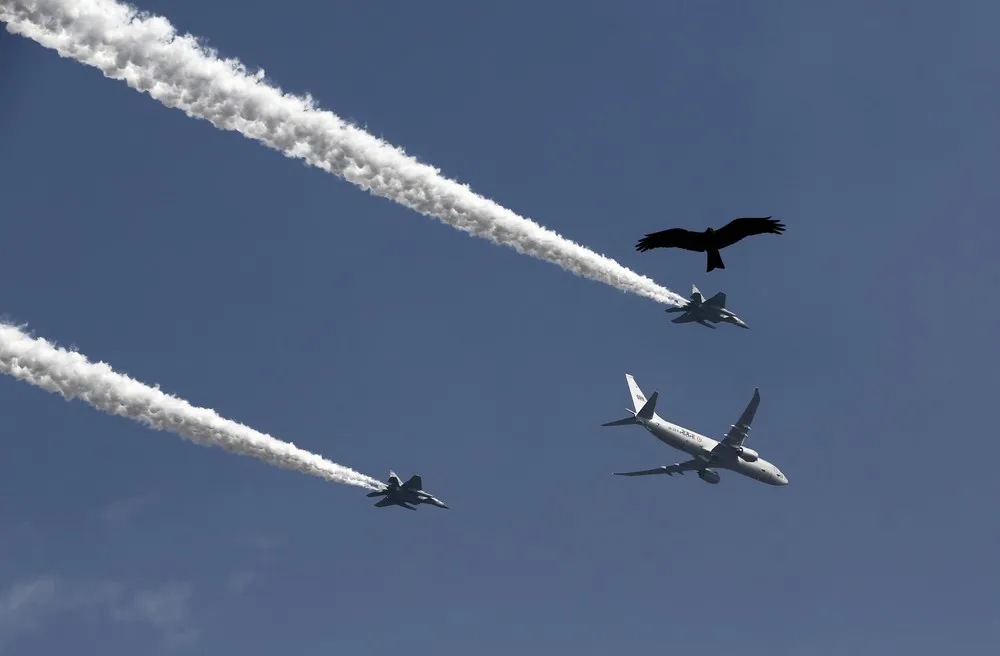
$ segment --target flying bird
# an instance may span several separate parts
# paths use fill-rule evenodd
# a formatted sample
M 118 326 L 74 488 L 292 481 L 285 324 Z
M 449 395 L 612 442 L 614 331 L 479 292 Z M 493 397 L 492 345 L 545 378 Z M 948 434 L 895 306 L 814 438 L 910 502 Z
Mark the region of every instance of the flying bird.
M 637 243 L 636 250 L 642 252 L 656 248 L 677 248 L 698 252 L 707 252 L 707 271 L 726 268 L 720 254 L 721 249 L 732 245 L 749 236 L 761 234 L 781 234 L 785 229 L 784 223 L 768 217 L 758 218 L 748 217 L 735 219 L 717 231 L 709 227 L 703 232 L 695 232 L 680 228 L 674 228 L 648 234 Z

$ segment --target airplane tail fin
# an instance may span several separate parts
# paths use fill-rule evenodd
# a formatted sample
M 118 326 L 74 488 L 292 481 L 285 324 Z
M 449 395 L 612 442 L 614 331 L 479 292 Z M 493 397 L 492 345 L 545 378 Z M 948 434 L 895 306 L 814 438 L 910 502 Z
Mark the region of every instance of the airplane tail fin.
M 644 419 L 651 419 L 655 413 L 655 407 L 658 397 L 658 392 L 654 392 L 648 400 L 637 413 L 637 417 Z
M 638 413 L 646 403 L 647 399 L 631 374 L 626 374 L 626 378 L 632 399 L 635 412 Z
M 638 419 L 651 419 L 655 413 L 655 407 L 658 396 L 658 392 L 654 392 L 648 400 L 642 392 L 633 378 L 630 374 L 625 374 L 632 398 L 635 410 L 626 410 L 634 416 L 602 424 L 602 426 L 621 426 L 634 424 L 638 423 Z

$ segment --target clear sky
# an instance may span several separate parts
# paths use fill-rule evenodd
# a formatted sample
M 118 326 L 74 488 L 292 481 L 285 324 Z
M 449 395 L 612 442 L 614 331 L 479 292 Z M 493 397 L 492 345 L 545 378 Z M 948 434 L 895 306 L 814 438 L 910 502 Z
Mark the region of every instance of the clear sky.
M 998 91 L 1000 6 L 992 2 L 509 2 L 359 3 L 145 0 L 140 4 L 302 93 L 501 203 L 682 293 L 722 291 L 752 330 L 671 325 L 660 306 L 461 233 L 232 133 L 224 133 L 25 39 L 0 33 L 0 314 L 162 389 L 376 477 L 417 474 L 451 509 L 373 509 L 363 492 L 187 442 L 7 378 L 0 378 L 0 652 L 15 654 L 436 654 L 440 655 L 678 653 L 935 655 L 959 645 L 986 654 L 1000 645 L 996 446 L 997 330 Z M 728 473 L 713 487 L 692 476 L 622 479 L 609 472 L 651 467 L 685 458 L 638 428 L 599 428 L 629 405 L 625 373 L 633 373 L 667 419 L 718 439 L 760 386 L 762 402 L 748 443 L 787 474 L 791 485 L 777 489 Z M 782 218 L 786 235 L 755 238 L 724 251 L 727 270 L 705 274 L 703 254 L 633 250 L 643 233 L 674 226 L 700 229 L 746 215 Z

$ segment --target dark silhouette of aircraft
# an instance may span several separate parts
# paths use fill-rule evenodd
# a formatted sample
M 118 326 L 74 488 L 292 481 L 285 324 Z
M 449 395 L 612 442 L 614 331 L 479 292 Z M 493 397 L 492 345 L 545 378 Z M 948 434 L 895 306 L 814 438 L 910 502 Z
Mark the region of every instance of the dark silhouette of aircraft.
M 413 505 L 428 504 L 447 509 L 447 505 L 422 489 L 422 478 L 418 475 L 414 475 L 403 484 L 399 478 L 394 472 L 390 471 L 388 483 L 382 490 L 369 493 L 365 496 L 372 497 L 381 496 L 385 497 L 373 505 L 377 507 L 384 507 L 392 505 L 397 505 L 412 510 L 417 510 Z
M 720 229 L 707 228 L 704 232 L 696 232 L 680 228 L 674 228 L 648 234 L 637 243 L 636 250 L 642 252 L 656 248 L 677 248 L 698 252 L 707 252 L 707 271 L 726 268 L 721 257 L 720 250 L 736 243 L 749 236 L 761 234 L 781 234 L 785 229 L 784 224 L 770 217 L 756 218 L 749 217 L 735 219 Z

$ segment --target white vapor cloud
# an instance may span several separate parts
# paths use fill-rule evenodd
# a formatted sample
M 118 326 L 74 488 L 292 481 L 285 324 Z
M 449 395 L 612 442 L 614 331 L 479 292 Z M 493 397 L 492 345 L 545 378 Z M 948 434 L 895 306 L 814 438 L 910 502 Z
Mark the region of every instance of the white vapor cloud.
M 156 587 L 131 589 L 122 583 L 109 580 L 65 580 L 47 574 L 32 580 L 21 581 L 0 592 L 0 649 L 13 642 L 22 635 L 40 631 L 49 623 L 68 614 L 74 614 L 96 620 L 142 625 L 155 629 L 166 647 L 190 646 L 198 639 L 198 631 L 193 625 L 189 608 L 193 590 L 189 583 L 168 583 Z
M 235 594 L 239 594 L 245 591 L 253 582 L 258 576 L 257 572 L 250 570 L 239 570 L 231 572 L 227 582 L 227 587 L 229 591 Z
M 202 446 L 217 446 L 237 454 L 253 456 L 265 462 L 335 482 L 376 490 L 385 486 L 379 481 L 246 426 L 221 417 L 211 409 L 195 407 L 183 400 L 113 371 L 105 362 L 93 363 L 81 354 L 57 347 L 44 339 L 31 337 L 15 326 L 0 323 L 0 372 L 58 394 L 68 400 L 79 399 L 108 414 L 124 416 L 157 430 L 170 431 Z
M 191 585 L 186 583 L 171 583 L 155 589 L 141 590 L 135 593 L 128 603 L 116 606 L 111 613 L 114 618 L 120 621 L 145 623 L 159 630 L 168 646 L 175 647 L 189 645 L 197 640 L 198 632 L 191 626 L 189 604 L 193 589 Z
M 55 592 L 55 582 L 53 578 L 46 576 L 34 580 L 17 583 L 0 593 L 0 641 L 9 636 L 22 632 L 36 629 L 53 604 Z
M 154 16 L 113 0 L 0 0 L 0 21 L 6 22 L 8 31 L 25 36 L 62 55 L 99 69 L 109 78 L 124 80 L 130 87 L 146 93 L 167 106 L 181 109 L 189 116 L 207 120 L 220 129 L 236 131 L 267 146 L 343 178 L 377 196 L 385 197 L 420 213 L 434 217 L 458 229 L 555 264 L 575 274 L 667 304 L 682 305 L 685 299 L 641 275 L 481 196 L 384 141 L 328 112 L 317 108 L 312 98 L 287 94 L 265 82 L 263 71 L 251 73 L 236 59 L 222 59 L 190 35 L 180 35 L 166 18 Z
M 126 522 L 147 507 L 156 501 L 156 497 L 151 494 L 146 494 L 117 500 L 110 503 L 100 510 L 99 515 L 100 519 L 105 522 L 114 524 Z

